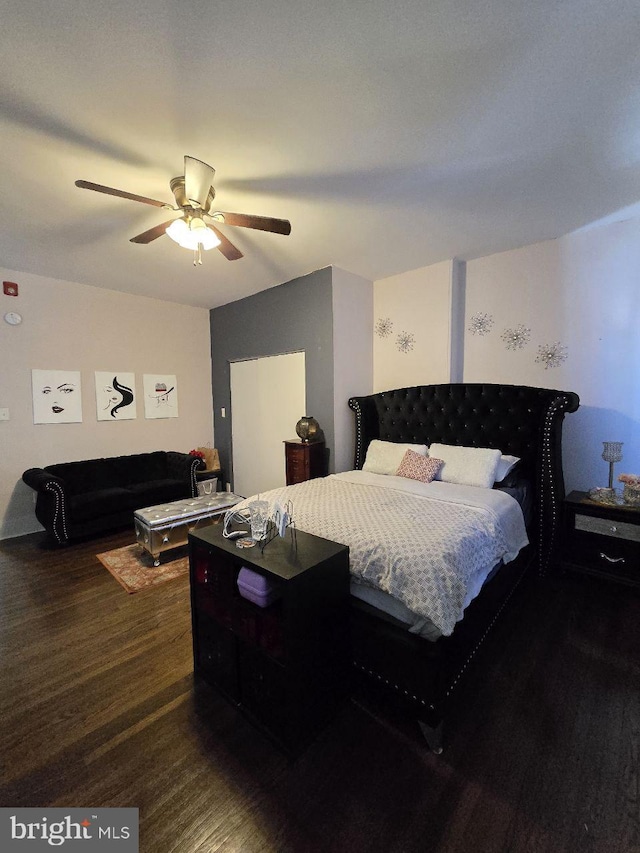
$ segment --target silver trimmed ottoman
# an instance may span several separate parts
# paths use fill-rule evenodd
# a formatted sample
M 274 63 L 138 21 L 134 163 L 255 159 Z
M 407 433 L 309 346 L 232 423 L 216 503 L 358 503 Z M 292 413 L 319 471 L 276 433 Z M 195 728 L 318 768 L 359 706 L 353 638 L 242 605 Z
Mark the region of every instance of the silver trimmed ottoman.
M 160 565 L 159 555 L 165 551 L 184 545 L 188 540 L 188 533 L 200 524 L 224 513 L 243 499 L 233 493 L 222 492 L 209 495 L 184 499 L 137 510 L 134 514 L 134 522 L 137 543 L 152 556 L 154 568 Z

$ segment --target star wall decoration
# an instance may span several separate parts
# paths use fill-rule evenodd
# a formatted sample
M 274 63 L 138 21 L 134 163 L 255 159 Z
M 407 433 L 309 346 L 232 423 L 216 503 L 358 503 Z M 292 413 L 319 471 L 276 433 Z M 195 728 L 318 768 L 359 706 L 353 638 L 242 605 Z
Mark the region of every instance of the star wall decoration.
M 472 334 L 484 336 L 490 332 L 494 324 L 494 319 L 492 315 L 486 313 L 478 312 L 471 317 L 468 329 Z
M 514 350 L 522 349 L 530 341 L 531 329 L 521 324 L 512 328 L 508 328 L 503 331 L 501 337 L 507 349 Z
M 396 345 L 398 350 L 403 353 L 407 353 L 413 349 L 415 344 L 415 339 L 414 334 L 403 331 L 396 337 Z
M 376 323 L 375 330 L 376 334 L 381 338 L 385 338 L 391 335 L 393 328 L 393 323 L 390 318 L 386 317 L 387 318 L 379 318 Z
M 567 348 L 558 341 L 551 344 L 545 344 L 538 346 L 538 353 L 535 359 L 536 363 L 544 364 L 545 369 L 554 368 L 559 366 L 567 359 L 568 355 Z

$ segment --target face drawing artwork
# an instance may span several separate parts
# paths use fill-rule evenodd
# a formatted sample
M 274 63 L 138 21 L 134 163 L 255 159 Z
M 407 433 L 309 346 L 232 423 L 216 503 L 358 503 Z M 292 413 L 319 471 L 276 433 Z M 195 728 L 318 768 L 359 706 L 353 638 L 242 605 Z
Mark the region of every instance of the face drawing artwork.
M 82 410 L 80 372 L 76 371 L 34 370 L 32 372 L 32 384 L 34 424 L 67 423 L 82 422 Z
M 177 382 L 175 375 L 144 375 L 145 418 L 167 418 L 178 417 Z
M 97 420 L 118 420 L 135 419 L 137 415 L 135 397 L 135 377 L 133 373 L 116 373 L 112 371 L 95 371 Z

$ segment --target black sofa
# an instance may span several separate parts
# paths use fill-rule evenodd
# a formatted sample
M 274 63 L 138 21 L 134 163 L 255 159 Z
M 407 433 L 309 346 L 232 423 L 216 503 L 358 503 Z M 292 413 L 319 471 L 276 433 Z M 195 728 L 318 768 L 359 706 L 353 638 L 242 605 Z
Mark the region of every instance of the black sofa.
M 156 451 L 147 453 L 64 463 L 29 469 L 23 473 L 22 480 L 37 492 L 35 511 L 38 520 L 57 543 L 63 544 L 74 538 L 103 532 L 132 524 L 134 510 L 161 503 L 197 495 L 196 472 L 205 466 L 199 457 L 177 452 Z

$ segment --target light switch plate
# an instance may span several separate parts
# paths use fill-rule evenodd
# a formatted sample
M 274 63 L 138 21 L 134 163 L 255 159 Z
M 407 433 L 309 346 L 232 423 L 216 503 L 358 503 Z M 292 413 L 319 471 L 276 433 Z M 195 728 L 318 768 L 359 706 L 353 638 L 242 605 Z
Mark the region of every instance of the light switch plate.
M 9 409 L 7 408 L 0 408 L 0 421 L 7 421 L 10 419 L 9 416 Z

